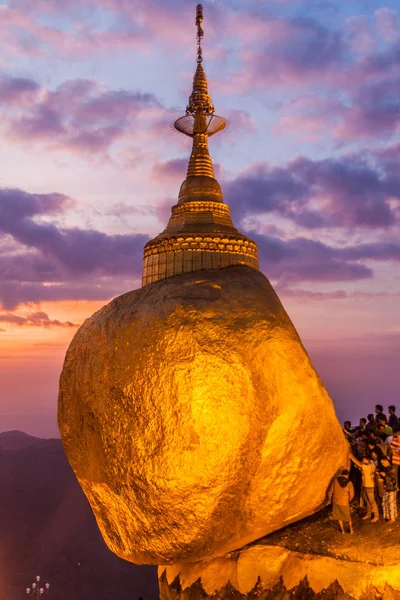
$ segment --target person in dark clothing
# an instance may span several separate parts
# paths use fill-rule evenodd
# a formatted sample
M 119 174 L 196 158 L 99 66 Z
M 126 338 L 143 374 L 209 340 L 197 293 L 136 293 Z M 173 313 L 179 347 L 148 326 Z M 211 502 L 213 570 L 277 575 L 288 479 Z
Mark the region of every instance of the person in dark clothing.
M 377 460 L 380 462 L 385 455 L 380 446 L 379 446 L 372 440 L 368 440 L 367 447 L 367 451 L 366 455 L 370 458 L 372 458 L 371 455 L 374 451 L 377 457 Z
M 343 523 L 349 523 L 349 532 L 354 534 L 353 530 L 350 512 L 350 503 L 354 496 L 354 490 L 353 485 L 349 480 L 349 472 L 347 469 L 343 469 L 338 477 L 335 478 L 331 486 L 328 496 L 333 505 L 332 516 L 332 520 L 338 520 L 341 532 L 343 535 L 345 532 Z
M 360 435 L 364 433 L 368 433 L 366 431 L 367 419 L 363 418 L 361 418 L 359 422 L 359 429 L 358 427 L 359 435 Z
M 351 422 L 349 421 L 344 421 L 343 426 L 343 431 L 347 440 L 351 442 L 354 441 L 354 430 L 351 426 Z
M 385 425 L 381 422 L 378 426 L 377 432 L 377 436 L 380 437 L 384 442 L 388 436 L 385 432 Z
M 379 421 L 377 420 L 382 416 L 386 418 L 386 415 L 384 415 L 383 410 L 383 406 L 381 405 L 376 405 L 375 408 L 376 417 L 375 415 L 375 421 Z
M 383 478 L 384 492 L 382 500 L 383 518 L 389 523 L 394 523 L 397 517 L 397 505 L 396 501 L 397 485 L 396 479 L 393 467 L 390 461 L 387 457 L 384 457 L 381 462 L 380 466 L 378 470 L 379 476 Z
M 365 428 L 366 433 L 368 434 L 371 432 L 375 433 L 376 429 L 376 424 L 374 415 L 371 413 L 372 414 L 368 414 L 367 417 L 368 421 Z
M 398 418 L 395 413 L 396 409 L 397 408 L 393 405 L 390 405 L 388 408 L 389 416 L 388 421 L 388 425 L 393 428 L 397 425 L 398 419 Z
M 362 433 L 356 438 L 354 446 L 355 453 L 358 459 L 362 460 L 363 457 L 366 456 L 368 449 L 368 440 L 369 442 L 367 435 L 364 433 Z

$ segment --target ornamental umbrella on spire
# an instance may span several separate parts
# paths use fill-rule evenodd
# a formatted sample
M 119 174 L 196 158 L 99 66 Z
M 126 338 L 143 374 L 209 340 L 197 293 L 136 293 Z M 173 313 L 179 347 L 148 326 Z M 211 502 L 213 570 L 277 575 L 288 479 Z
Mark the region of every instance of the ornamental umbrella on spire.
M 172 215 L 165 230 L 155 238 L 147 243 L 144 250 L 142 285 L 173 276 L 202 269 L 217 269 L 225 266 L 243 264 L 258 269 L 258 253 L 256 244 L 237 230 L 232 223 L 229 206 L 224 203 L 220 185 L 215 178 L 212 162 L 208 148 L 208 138 L 225 128 L 226 120 L 216 115 L 212 100 L 208 92 L 207 78 L 203 67 L 201 41 L 204 34 L 201 25 L 203 18 L 202 6 L 198 4 L 196 11 L 197 41 L 197 66 L 193 81 L 193 87 L 186 110 L 186 114 L 175 121 L 174 126 L 178 131 L 192 138 L 193 143 L 185 181 L 181 185 L 177 204 L 172 207 Z

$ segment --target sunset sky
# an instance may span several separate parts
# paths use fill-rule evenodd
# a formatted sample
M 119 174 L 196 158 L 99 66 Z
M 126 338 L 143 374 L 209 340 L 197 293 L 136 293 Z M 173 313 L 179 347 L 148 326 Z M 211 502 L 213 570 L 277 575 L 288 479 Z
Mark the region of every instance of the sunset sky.
M 400 405 L 400 240 L 400 17 L 397 1 L 359 0 L 204 0 L 204 64 L 217 113 L 230 121 L 229 129 L 209 141 L 215 169 L 236 226 L 258 242 L 262 272 L 271 280 L 336 405 L 339 418 L 355 420 L 372 410 L 375 403 Z M 189 139 L 171 130 L 171 123 L 185 112 L 195 66 L 195 0 L 11 0 L 0 5 L 0 271 L 0 320 L 1 360 L 0 431 L 18 429 L 43 437 L 58 436 L 56 421 L 58 379 L 66 349 L 79 324 L 115 296 L 140 286 L 143 243 L 163 230 L 185 174 L 190 148 Z

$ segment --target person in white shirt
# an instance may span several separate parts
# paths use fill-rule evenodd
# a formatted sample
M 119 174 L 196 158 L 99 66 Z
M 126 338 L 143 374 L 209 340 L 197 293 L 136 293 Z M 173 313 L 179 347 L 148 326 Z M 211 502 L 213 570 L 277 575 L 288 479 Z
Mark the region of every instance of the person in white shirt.
M 365 457 L 360 461 L 356 459 L 350 452 L 349 456 L 350 460 L 361 470 L 362 476 L 362 481 L 364 497 L 365 501 L 366 501 L 367 513 L 362 519 L 370 519 L 373 513 L 373 518 L 371 519 L 371 523 L 376 523 L 379 519 L 379 513 L 375 497 L 375 479 L 376 465 L 369 458 Z

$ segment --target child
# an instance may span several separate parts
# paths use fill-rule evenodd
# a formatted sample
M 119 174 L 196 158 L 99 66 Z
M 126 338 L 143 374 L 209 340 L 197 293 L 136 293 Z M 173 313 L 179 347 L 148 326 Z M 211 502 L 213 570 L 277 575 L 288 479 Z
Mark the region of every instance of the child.
M 332 520 L 338 520 L 341 532 L 343 535 L 345 532 L 343 522 L 349 522 L 349 530 L 350 534 L 354 534 L 350 513 L 350 503 L 354 496 L 354 490 L 353 485 L 349 480 L 349 472 L 347 469 L 343 469 L 340 476 L 336 477 L 333 482 L 330 493 L 330 499 L 333 503 Z

